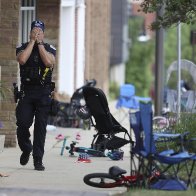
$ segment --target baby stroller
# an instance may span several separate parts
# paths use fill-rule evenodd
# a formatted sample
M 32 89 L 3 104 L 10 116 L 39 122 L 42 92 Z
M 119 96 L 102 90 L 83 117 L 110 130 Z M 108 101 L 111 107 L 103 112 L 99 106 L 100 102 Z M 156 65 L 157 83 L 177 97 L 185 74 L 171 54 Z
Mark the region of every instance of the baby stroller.
M 58 102 L 58 110 L 57 115 L 49 118 L 49 122 L 47 123 L 52 124 L 61 127 L 67 127 L 80 128 L 84 128 L 88 127 L 89 130 L 90 128 L 90 124 L 88 120 L 84 121 L 84 120 L 79 119 L 75 111 L 83 105 L 84 105 L 83 88 L 87 86 L 95 86 L 96 84 L 96 80 L 94 79 L 90 79 L 92 80 L 86 80 L 86 83 L 81 87 L 77 89 L 76 90 L 73 94 L 70 100 L 70 103 L 60 102 Z
M 86 83 L 84 85 L 77 89 L 76 90 L 73 94 L 71 98 L 71 102 L 70 100 L 72 106 L 76 108 L 80 108 L 83 104 L 84 106 L 84 102 L 83 91 L 84 87 L 88 87 L 89 86 L 94 87 L 96 84 L 96 80 L 94 79 L 90 79 L 92 80 L 86 80 Z
M 91 148 L 101 151 L 110 150 L 115 150 L 120 148 L 126 144 L 130 143 L 133 144 L 133 142 L 128 131 L 117 122 L 110 112 L 108 105 L 107 99 L 104 93 L 101 89 L 93 87 L 84 87 L 83 91 L 83 95 L 86 103 L 86 106 L 83 107 L 78 110 L 77 114 L 82 118 L 90 118 L 92 126 L 96 128 L 97 134 L 95 134 L 91 144 Z M 123 133 L 123 138 L 122 136 Z

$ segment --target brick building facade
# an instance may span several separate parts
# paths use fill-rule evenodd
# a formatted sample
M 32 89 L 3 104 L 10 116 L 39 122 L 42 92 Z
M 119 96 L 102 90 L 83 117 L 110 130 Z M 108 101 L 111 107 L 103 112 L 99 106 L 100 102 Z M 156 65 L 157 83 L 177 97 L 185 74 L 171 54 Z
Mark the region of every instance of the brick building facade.
M 6 135 L 5 140 L 5 147 L 16 147 L 16 140 L 15 109 L 16 105 L 14 101 L 12 89 L 12 83 L 18 81 L 18 65 L 15 54 L 15 49 L 18 44 L 19 40 L 20 12 L 21 4 L 21 0 L 0 0 L 0 56 L 1 76 L 1 80 L 7 88 L 12 90 L 6 92 L 6 97 L 4 100 L 0 100 L 0 120 L 4 126 L 0 130 L 0 134 Z M 84 72 L 85 78 L 95 78 L 97 81 L 97 86 L 103 89 L 106 94 L 108 93 L 109 73 L 109 56 L 110 16 L 110 0 L 106 0 L 102 1 L 98 0 L 85 0 L 86 9 L 85 34 L 85 70 Z M 58 63 L 59 55 L 58 51 L 59 45 L 59 33 L 60 1 L 58 0 L 36 0 L 36 17 L 45 22 L 46 26 L 45 36 L 46 38 L 46 42 L 53 44 L 57 49 L 57 61 L 54 73 L 54 80 L 58 82 Z
M 19 0 L 12 0 L 8 1 L 4 0 L 0 0 L 0 56 L 1 76 L 1 80 L 3 83 L 4 87 L 11 88 L 14 81 L 15 83 L 17 79 L 18 65 L 16 61 L 15 49 L 17 44 L 18 38 L 19 15 L 19 11 L 20 7 Z M 5 146 L 12 146 L 12 147 L 16 146 L 16 138 L 15 133 L 16 129 L 15 122 L 15 105 L 12 92 L 8 91 L 10 92 L 6 92 L 6 99 L 0 101 L 0 119 L 2 122 L 3 126 L 0 130 L 0 134 L 6 135 Z
M 86 0 L 86 38 L 85 45 L 86 43 L 85 51 L 86 49 L 85 68 L 85 77 L 88 78 L 94 78 L 98 81 L 97 86 L 104 90 L 104 91 L 107 95 L 108 92 L 109 82 L 109 67 L 110 61 L 109 63 L 110 51 L 110 28 L 111 0 L 106 0 L 102 1 L 98 0 L 91 1 L 93 0 Z

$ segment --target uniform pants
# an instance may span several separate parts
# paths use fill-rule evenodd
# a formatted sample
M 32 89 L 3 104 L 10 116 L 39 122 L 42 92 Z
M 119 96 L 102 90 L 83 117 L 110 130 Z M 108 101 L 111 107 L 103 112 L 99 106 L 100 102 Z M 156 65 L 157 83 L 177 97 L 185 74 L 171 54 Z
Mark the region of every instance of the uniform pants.
M 44 149 L 46 133 L 46 129 L 48 116 L 49 115 L 51 99 L 50 94 L 50 88 L 48 88 L 41 86 L 27 86 L 29 87 L 24 87 L 24 97 L 20 99 L 16 108 L 16 116 L 17 134 L 18 144 L 22 152 L 29 153 L 33 150 L 33 157 L 36 158 L 42 159 L 44 154 Z M 32 125 L 34 121 L 34 125 L 33 138 L 32 140 L 31 135 L 29 129 Z

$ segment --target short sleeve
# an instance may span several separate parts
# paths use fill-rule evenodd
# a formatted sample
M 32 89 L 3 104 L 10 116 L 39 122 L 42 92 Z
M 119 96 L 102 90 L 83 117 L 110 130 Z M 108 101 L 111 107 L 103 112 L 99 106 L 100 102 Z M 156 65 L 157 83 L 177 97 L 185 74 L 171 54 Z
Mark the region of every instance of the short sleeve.
M 56 48 L 52 45 L 47 44 L 46 48 L 45 49 L 49 52 L 53 54 L 55 57 L 56 55 Z
M 22 51 L 26 48 L 27 44 L 22 44 L 16 47 L 16 56 Z

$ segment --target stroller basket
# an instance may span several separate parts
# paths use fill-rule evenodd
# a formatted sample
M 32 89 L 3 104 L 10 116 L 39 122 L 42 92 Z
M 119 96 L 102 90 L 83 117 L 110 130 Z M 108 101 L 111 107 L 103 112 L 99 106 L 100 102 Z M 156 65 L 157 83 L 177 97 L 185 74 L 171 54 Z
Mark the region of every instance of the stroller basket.
M 108 150 L 116 149 L 120 148 L 125 145 L 131 142 L 127 140 L 126 139 L 115 136 L 107 142 L 106 147 Z

